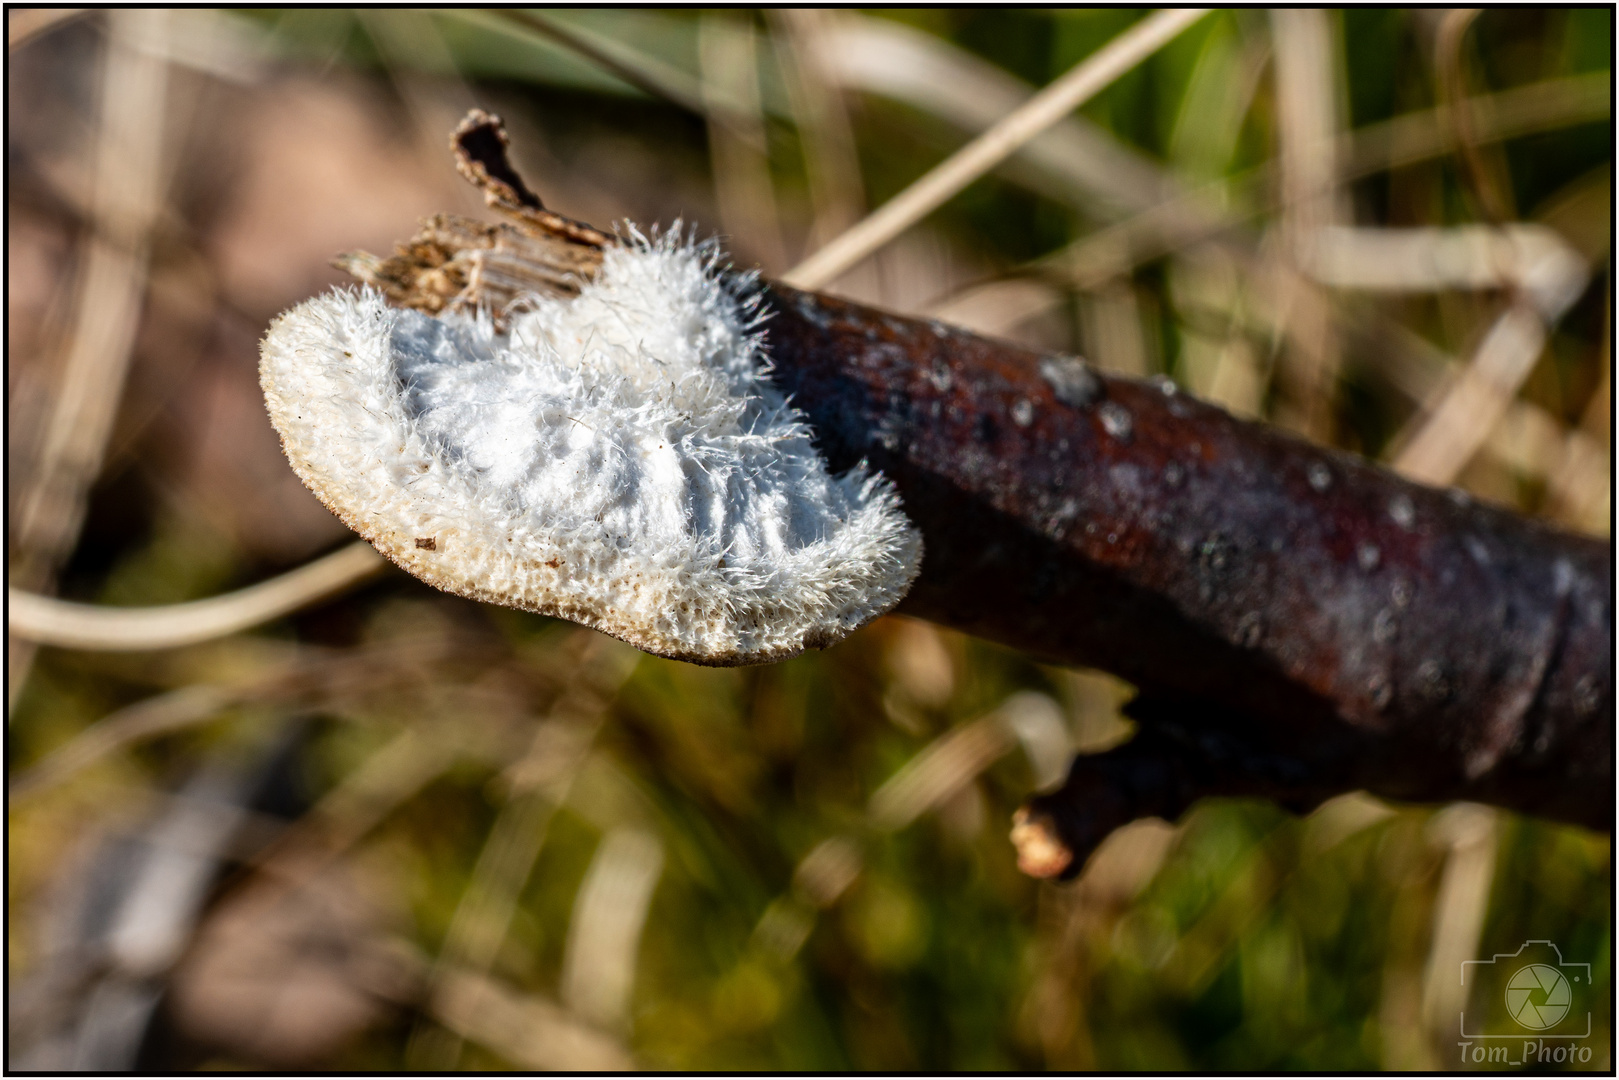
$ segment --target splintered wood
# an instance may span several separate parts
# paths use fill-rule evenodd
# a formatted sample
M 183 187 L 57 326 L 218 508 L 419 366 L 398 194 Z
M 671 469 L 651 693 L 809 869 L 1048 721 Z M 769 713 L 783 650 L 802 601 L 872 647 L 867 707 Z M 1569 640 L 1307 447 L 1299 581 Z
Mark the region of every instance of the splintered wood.
M 450 139 L 459 172 L 482 191 L 488 204 L 511 220 L 493 225 L 447 213 L 432 216 L 411 240 L 399 243 L 387 259 L 364 251 L 345 253 L 332 260 L 334 265 L 382 292 L 390 304 L 436 314 L 448 310 L 486 309 L 500 322 L 508 309 L 527 294 L 576 296 L 582 283 L 594 277 L 602 262 L 602 249 L 616 238 L 546 210 L 537 195 L 527 188 L 507 158 L 508 139 L 500 118 L 475 109 L 458 127 Z

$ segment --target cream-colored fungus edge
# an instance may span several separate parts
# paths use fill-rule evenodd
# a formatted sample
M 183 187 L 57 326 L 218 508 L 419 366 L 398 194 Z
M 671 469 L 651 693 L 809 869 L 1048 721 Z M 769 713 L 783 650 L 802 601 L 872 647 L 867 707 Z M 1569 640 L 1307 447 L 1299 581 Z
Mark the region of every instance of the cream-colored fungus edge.
M 650 241 L 636 234 L 607 248 L 601 269 L 576 297 L 532 297 L 499 333 L 486 317 L 391 309 L 374 290 L 335 289 L 277 317 L 261 345 L 260 377 L 272 421 L 297 475 L 334 513 L 402 568 L 446 592 L 578 621 L 652 653 L 715 666 L 773 661 L 831 644 L 897 604 L 918 573 L 923 546 L 889 481 L 861 466 L 832 477 L 800 415 L 774 386 L 750 288 L 721 272 L 715 250 L 672 233 Z

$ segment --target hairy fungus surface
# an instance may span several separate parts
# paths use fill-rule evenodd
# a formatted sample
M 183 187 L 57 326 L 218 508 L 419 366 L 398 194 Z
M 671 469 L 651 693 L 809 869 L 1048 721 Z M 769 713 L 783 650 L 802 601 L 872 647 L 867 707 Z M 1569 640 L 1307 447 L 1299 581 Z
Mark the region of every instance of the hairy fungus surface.
M 602 245 L 600 265 L 573 295 L 530 293 L 497 324 L 487 312 L 449 305 L 437 315 L 389 304 L 377 289 L 333 290 L 279 316 L 262 344 L 261 380 L 270 414 L 294 469 L 329 508 L 401 567 L 449 592 L 575 620 L 660 655 L 719 666 L 777 660 L 832 643 L 900 601 L 920 567 L 921 542 L 887 480 L 860 467 L 834 477 L 811 442 L 811 432 L 769 378 L 770 367 L 752 284 L 722 271 L 714 250 L 671 234 Z

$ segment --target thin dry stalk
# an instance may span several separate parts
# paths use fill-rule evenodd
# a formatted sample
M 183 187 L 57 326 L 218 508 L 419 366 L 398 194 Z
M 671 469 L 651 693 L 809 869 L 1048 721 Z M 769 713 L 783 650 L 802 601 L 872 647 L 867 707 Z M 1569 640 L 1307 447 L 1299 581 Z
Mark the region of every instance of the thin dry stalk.
M 976 137 L 1027 103 L 1037 89 L 971 53 L 934 36 L 889 20 L 849 16 L 840 19 L 829 31 L 822 54 L 826 72 L 846 90 L 888 98 L 934 116 Z M 1046 198 L 1069 205 L 1087 217 L 1115 217 L 1145 208 L 1167 197 L 1161 172 L 1150 159 L 1077 113 L 1059 120 L 1024 144 L 1004 162 L 1006 174 Z
M 1019 692 L 986 715 L 945 732 L 917 752 L 869 797 L 865 816 L 867 829 L 878 834 L 905 829 L 926 813 L 948 808 L 983 772 L 1021 742 L 1040 788 L 1058 784 L 1073 750 L 1057 704 L 1043 694 Z M 808 937 L 817 910 L 833 906 L 864 869 L 863 845 L 855 836 L 833 836 L 815 846 L 796 866 L 791 892 L 770 904 L 755 931 L 754 940 L 779 960 L 790 960 Z
M 518 897 L 542 848 L 555 807 L 548 801 L 532 794 L 515 798 L 502 809 L 481 852 L 472 879 L 457 908 L 433 977 L 434 984 L 453 981 L 461 964 L 481 976 L 486 973 L 506 936 Z M 461 1034 L 419 1024 L 405 1048 L 406 1064 L 414 1071 L 449 1071 L 458 1067 L 462 1051 Z
M 550 1000 L 517 991 L 484 975 L 454 970 L 439 983 L 424 1007 L 434 1019 L 460 1036 L 482 1044 L 520 1067 L 531 1069 L 589 1072 L 619 1072 L 635 1070 L 635 1061 L 615 1039 L 587 1025 Z
M 768 151 L 761 132 L 752 129 L 745 109 L 739 109 L 734 99 L 718 98 L 685 72 L 620 41 L 606 39 L 577 26 L 566 26 L 551 17 L 527 10 L 508 9 L 493 13 L 466 11 L 455 14 L 504 32 L 533 33 L 565 48 L 650 97 L 664 101 L 727 128 L 730 134 L 761 154 Z
M 954 292 L 922 309 L 920 314 L 987 336 L 1006 336 L 1020 324 L 1057 308 L 1069 299 L 1069 292 L 1042 280 L 1015 278 L 1006 280 L 993 280 Z
M 1098 363 L 1122 374 L 1144 377 L 1153 372 L 1135 289 L 1128 277 L 1119 276 L 1106 281 L 1100 288 L 1081 296 L 1088 354 L 1096 356 Z
M 163 201 L 162 151 L 169 65 L 134 46 L 131 39 L 162 39 L 168 15 L 159 11 L 115 10 L 108 14 L 110 32 L 104 64 L 92 197 L 92 222 L 79 263 L 79 284 L 67 347 L 36 465 L 19 506 L 9 566 L 13 580 L 29 587 L 48 590 L 59 563 L 71 549 L 82 526 L 87 490 L 100 470 L 123 389 L 145 289 L 150 233 Z M 34 652 L 30 645 L 9 642 L 8 671 L 13 699 L 25 682 Z
M 852 126 L 837 80 L 832 76 L 826 52 L 834 25 L 832 14 L 820 9 L 781 9 L 770 12 L 777 28 L 777 44 L 793 114 L 803 144 L 810 193 L 815 215 L 809 238 L 811 249 L 824 245 L 853 226 L 865 210 L 865 192 Z
M 1611 115 L 1612 79 L 1607 71 L 1543 81 L 1495 93 L 1470 97 L 1459 103 L 1453 114 L 1470 116 L 1474 146 L 1549 130 L 1603 120 Z M 1412 164 L 1450 153 L 1458 148 L 1454 126 L 1447 121 L 1453 110 L 1438 108 L 1409 113 L 1347 132 L 1340 140 L 1341 178 L 1346 180 Z
M 223 684 L 193 684 L 149 697 L 112 713 L 93 724 L 31 766 L 13 775 L 6 786 L 9 807 L 58 785 L 88 767 L 137 742 L 209 723 L 225 710 L 245 703 L 270 701 L 285 705 L 328 704 L 350 698 L 394 677 L 398 672 L 420 670 L 420 665 L 432 663 L 443 650 L 438 640 L 429 638 L 418 641 L 374 646 L 333 656 L 310 655 L 311 650 L 300 649 L 292 660 L 275 664 L 242 680 Z
M 1564 519 L 1590 531 L 1605 531 L 1609 525 L 1611 505 L 1611 443 L 1612 365 L 1611 348 L 1612 300 L 1611 289 L 1605 302 L 1602 347 L 1601 377 L 1577 428 L 1567 434 L 1560 466 L 1549 471 L 1550 485 L 1548 500 L 1554 512 Z
M 873 794 L 869 802 L 868 818 L 873 828 L 885 832 L 903 829 L 924 813 L 942 804 L 1017 744 L 1017 739 L 999 713 L 993 713 L 948 731 L 915 755 Z
M 191 685 L 150 698 L 108 715 L 7 783 L 7 808 L 58 785 L 91 765 L 136 742 L 206 723 L 237 702 L 239 695 L 223 687 L 207 685 Z
M 1607 533 L 1607 496 L 1610 457 L 1606 427 L 1568 429 L 1545 408 L 1514 398 L 1480 450 L 1498 464 L 1548 484 L 1548 513 L 1595 536 Z M 1465 366 L 1390 318 L 1369 319 L 1369 347 L 1364 354 L 1376 362 L 1376 370 L 1394 389 L 1421 407 L 1425 418 L 1463 374 Z M 1604 378 L 1591 402 L 1605 411 L 1609 391 Z M 1389 448 L 1397 453 L 1400 445 L 1396 439 Z
M 1339 126 L 1337 96 L 1338 49 L 1331 16 L 1321 9 L 1285 8 L 1272 11 L 1271 22 L 1275 48 L 1278 156 L 1283 204 L 1280 228 L 1281 258 L 1302 267 L 1317 234 L 1343 220 L 1338 191 L 1337 137 Z M 1336 336 L 1322 314 L 1322 305 L 1291 302 L 1292 294 L 1314 288 L 1299 275 L 1287 275 L 1280 312 L 1295 363 L 1294 423 L 1309 435 L 1330 444 L 1340 358 Z
M 388 562 L 362 540 L 273 579 L 237 591 L 199 601 L 155 607 L 119 608 L 66 602 L 8 587 L 8 629 L 12 636 L 45 645 L 93 651 L 146 651 L 191 645 L 245 630 L 300 609 L 379 573 Z
M 1318 231 L 1303 255 L 1305 268 L 1316 281 L 1340 289 L 1402 292 L 1462 289 L 1487 290 L 1517 289 L 1548 319 L 1558 318 L 1583 290 L 1590 274 L 1583 258 L 1556 230 L 1537 224 L 1514 224 L 1498 227 L 1472 225 L 1443 228 L 1364 228 L 1334 227 Z
M 460 119 L 479 104 L 479 98 L 458 72 L 454 56 L 430 13 L 419 10 L 370 10 L 360 12 L 359 21 L 381 56 L 390 79 L 409 113 L 416 145 L 429 174 L 443 166 L 444 131 L 453 130 Z
M 165 18 L 160 12 L 113 12 L 104 72 L 101 117 L 93 184 L 93 230 L 86 241 L 73 328 L 35 477 L 22 501 L 14 543 L 19 554 L 11 571 L 36 584 L 48 577 L 77 534 L 83 512 L 84 492 L 98 471 L 112 427 L 127 368 L 145 286 L 149 232 L 162 203 L 161 162 L 168 66 L 129 46 L 134 23 Z
M 779 273 L 787 264 L 768 156 L 756 148 L 767 144 L 758 75 L 757 37 L 751 20 L 710 12 L 698 20 L 698 48 L 717 202 L 722 227 L 744 251 L 753 254 L 766 274 Z M 751 138 L 736 138 L 730 126 L 712 120 L 724 110 L 723 99 L 735 100 L 740 106 L 733 120 L 751 131 Z
M 570 50 L 649 97 L 662 100 L 699 115 L 705 113 L 700 88 L 693 86 L 684 75 L 639 53 L 630 55 L 622 42 L 614 42 L 611 46 L 580 30 L 565 26 L 544 15 L 525 11 L 505 11 L 501 17 L 536 33 Z
M 1058 122 L 1020 150 L 1017 157 L 1029 167 L 1012 172 L 1013 178 L 1046 196 L 1074 203 L 1083 212 L 1107 217 L 1150 211 L 1177 234 L 1141 256 L 1148 259 L 1228 227 L 1265 207 L 1266 168 L 1188 190 L 1145 158 L 1077 115 Z M 829 74 L 846 88 L 895 99 L 968 130 L 982 131 L 1025 102 L 1033 90 L 1000 69 L 931 36 L 881 19 L 841 18 L 829 35 L 825 57 Z M 1475 118 L 1476 136 L 1483 143 L 1607 118 L 1612 84 L 1606 72 L 1555 79 L 1469 99 L 1466 110 Z M 1417 111 L 1340 134 L 1337 149 L 1342 181 L 1446 154 L 1454 149 L 1453 133 L 1443 109 Z M 1224 105 L 1238 109 L 1264 64 L 1245 54 L 1239 78 L 1244 93 L 1228 95 Z M 1221 194 L 1229 183 L 1230 199 Z
M 1547 330 L 1539 315 L 1525 304 L 1513 303 L 1496 319 L 1463 371 L 1412 435 L 1399 441 L 1402 448 L 1392 461 L 1395 469 L 1411 479 L 1430 484 L 1445 484 L 1453 480 L 1486 440 L 1512 402 L 1540 356 L 1546 342 Z
M 283 888 L 294 889 L 308 885 L 327 867 L 409 799 L 456 763 L 460 749 L 452 737 L 419 723 L 406 728 L 341 781 L 254 861 L 257 869 L 275 879 Z
M 903 232 L 1041 132 L 1112 83 L 1205 14 L 1205 9 L 1168 9 L 1143 20 L 1051 84 L 997 124 L 941 163 L 860 223 L 830 243 L 788 273 L 783 280 L 794 287 L 811 289 L 823 286 Z
M 665 861 L 662 845 L 655 835 L 634 826 L 619 826 L 604 835 L 576 896 L 564 949 L 561 996 L 572 1011 L 601 1029 L 618 1030 L 625 1024 L 641 932 Z
M 1495 224 L 1501 224 L 1515 217 L 1501 185 L 1497 183 L 1483 157 L 1467 101 L 1465 62 L 1463 48 L 1466 32 L 1480 13 L 1478 8 L 1453 8 L 1442 17 L 1436 37 L 1435 50 L 1436 81 L 1441 110 L 1450 128 L 1464 165 L 1463 174 L 1483 217 Z
M 1264 206 L 1257 198 L 1261 178 L 1259 169 L 1244 176 L 1182 190 L 1165 174 L 1141 190 L 1157 190 L 1168 183 L 1179 192 L 1161 202 L 1147 204 L 1135 214 L 1022 267 L 1023 272 L 1063 278 L 1079 289 L 1091 289 L 1152 259 L 1213 239 L 1235 249 L 1234 229 Z M 1478 120 L 1478 139 L 1494 141 L 1601 119 L 1609 114 L 1611 80 L 1606 73 L 1543 82 L 1469 100 L 1468 109 Z M 1439 110 L 1423 110 L 1341 134 L 1337 151 L 1347 180 L 1443 156 L 1455 148 Z M 974 283 L 930 306 L 930 313 L 943 312 L 969 293 L 1014 286 L 1010 283 Z M 1228 208 L 1219 193 L 1228 183 L 1232 194 Z M 1050 305 L 1062 302 L 1062 294 L 1051 292 Z M 1031 306 L 1024 318 L 1038 313 Z
M 1488 909 L 1495 865 L 1499 811 L 1473 803 L 1455 803 L 1440 812 L 1429 825 L 1434 840 L 1445 849 L 1445 863 L 1434 904 L 1432 943 L 1423 980 L 1422 1017 L 1437 1043 L 1452 1034 L 1457 1017 L 1467 1005 L 1467 990 L 1458 976 L 1464 962 L 1479 957 L 1480 940 Z
M 524 780 L 497 816 L 456 910 L 431 976 L 435 983 L 450 972 L 487 973 L 507 938 L 519 899 L 545 841 L 553 813 L 566 797 L 594 742 L 608 707 L 635 667 L 637 655 L 599 635 L 585 632 L 575 635 L 573 652 L 578 673 L 537 730 L 528 751 L 508 773 Z M 413 1069 L 448 1070 L 458 1066 L 461 1039 L 419 1027 L 405 1053 Z

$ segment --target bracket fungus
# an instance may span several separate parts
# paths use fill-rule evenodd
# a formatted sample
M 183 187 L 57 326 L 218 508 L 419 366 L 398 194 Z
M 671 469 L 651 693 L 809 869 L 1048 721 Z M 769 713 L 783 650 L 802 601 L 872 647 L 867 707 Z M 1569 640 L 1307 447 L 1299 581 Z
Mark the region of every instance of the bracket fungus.
M 755 281 L 723 267 L 717 247 L 693 243 L 683 230 L 613 237 L 546 211 L 508 164 L 500 119 L 474 111 L 451 139 L 460 169 L 510 221 L 493 226 L 439 214 L 389 259 L 358 253 L 337 260 L 364 284 L 309 299 L 277 318 L 262 343 L 260 373 L 269 413 L 295 471 L 332 511 L 403 569 L 448 592 L 577 621 L 659 655 L 712 666 L 768 662 L 832 643 L 899 603 L 919 570 L 922 543 L 889 481 L 860 464 L 836 477 L 812 442 L 812 432 L 774 383 Z

